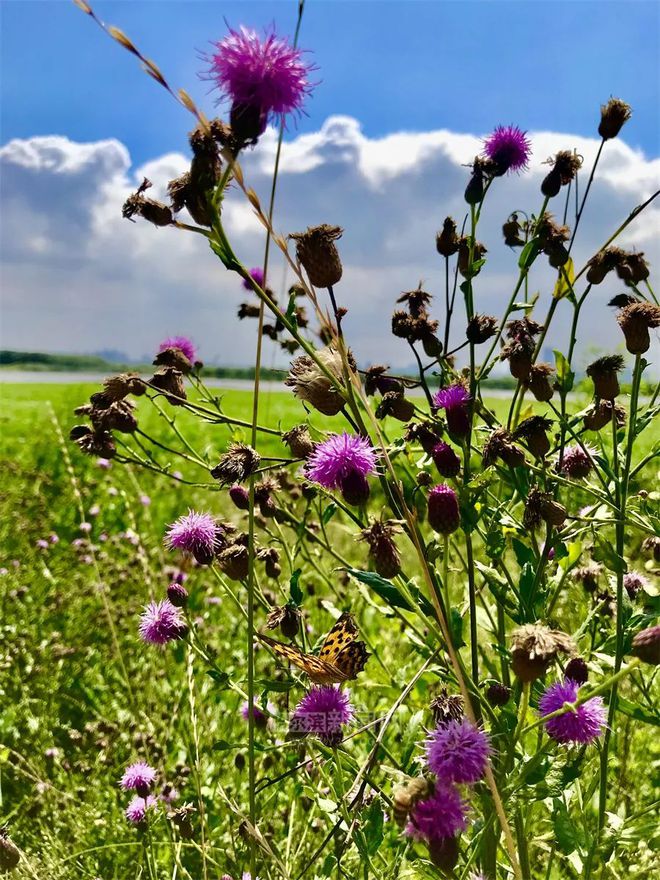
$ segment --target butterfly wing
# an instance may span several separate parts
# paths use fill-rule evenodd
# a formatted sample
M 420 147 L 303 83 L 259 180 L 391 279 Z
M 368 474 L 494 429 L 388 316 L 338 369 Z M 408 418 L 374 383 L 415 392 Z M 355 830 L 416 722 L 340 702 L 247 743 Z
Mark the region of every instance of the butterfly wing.
M 264 635 L 258 634 L 259 639 L 269 646 L 275 654 L 305 672 L 313 683 L 325 685 L 339 683 L 347 680 L 347 674 L 322 658 L 307 654 L 296 646 L 283 643 Z
M 358 628 L 352 615 L 348 612 L 341 615 L 326 637 L 322 647 L 319 653 L 319 657 L 325 661 L 334 665 L 336 659 L 344 648 L 356 641 L 358 634 Z
M 362 641 L 353 641 L 344 647 L 339 653 L 334 662 L 334 667 L 345 675 L 347 680 L 352 680 L 356 679 L 358 674 L 363 671 L 367 660 L 371 655 L 367 652 L 365 643 Z

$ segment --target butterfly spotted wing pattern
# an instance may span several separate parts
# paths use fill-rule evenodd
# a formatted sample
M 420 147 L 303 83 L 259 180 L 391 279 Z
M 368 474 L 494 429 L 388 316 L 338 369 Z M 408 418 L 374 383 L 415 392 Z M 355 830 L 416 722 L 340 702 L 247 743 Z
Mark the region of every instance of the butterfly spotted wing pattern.
M 285 644 L 264 635 L 258 635 L 278 656 L 290 662 L 307 674 L 312 683 L 323 685 L 335 684 L 354 679 L 364 667 L 368 656 L 364 642 L 357 641 L 358 630 L 351 614 L 343 614 L 327 635 L 319 656 L 306 653 L 296 646 Z

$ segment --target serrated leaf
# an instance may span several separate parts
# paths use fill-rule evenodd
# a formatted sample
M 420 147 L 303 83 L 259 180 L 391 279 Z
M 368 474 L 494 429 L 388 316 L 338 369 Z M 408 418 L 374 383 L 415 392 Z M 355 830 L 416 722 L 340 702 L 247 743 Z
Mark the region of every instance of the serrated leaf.
M 347 568 L 346 571 L 353 577 L 373 590 L 377 595 L 391 606 L 408 610 L 413 610 L 408 602 L 397 587 L 390 581 L 383 578 L 375 572 L 368 572 L 352 568 Z
M 303 597 L 302 591 L 299 585 L 299 580 L 302 570 L 299 568 L 292 573 L 290 580 L 290 595 L 291 601 L 297 606 L 302 605 Z
M 616 709 L 620 712 L 645 724 L 660 727 L 660 715 L 652 715 L 640 707 L 620 696 L 617 696 L 617 702 Z

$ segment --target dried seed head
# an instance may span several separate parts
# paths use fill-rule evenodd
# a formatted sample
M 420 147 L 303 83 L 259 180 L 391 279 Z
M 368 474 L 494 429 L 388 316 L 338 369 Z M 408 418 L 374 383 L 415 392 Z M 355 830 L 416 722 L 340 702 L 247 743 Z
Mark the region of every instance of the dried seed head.
M 335 242 L 341 237 L 343 230 L 338 226 L 324 224 L 316 227 L 310 227 L 303 233 L 290 234 L 290 238 L 296 240 L 296 250 L 297 258 L 307 272 L 311 283 L 317 287 L 331 287 L 340 281 L 343 271 L 341 261 Z
M 478 269 L 476 273 L 471 267 L 470 258 L 470 242 L 468 236 L 462 236 L 459 241 L 458 258 L 458 268 L 460 273 L 463 277 L 467 277 L 472 274 L 478 274 Z M 472 265 L 481 260 L 487 252 L 487 248 L 482 243 L 475 241 L 472 248 Z
M 620 355 L 603 356 L 595 361 L 586 368 L 586 373 L 592 379 L 596 398 L 608 401 L 610 401 L 617 397 L 620 391 L 617 375 L 624 367 L 624 358 Z
M 393 335 L 406 340 L 411 343 L 418 341 L 418 326 L 417 321 L 410 316 L 405 310 L 396 310 L 393 314 L 391 323 Z
M 365 375 L 365 393 L 369 396 L 373 396 L 377 391 L 382 395 L 392 391 L 399 392 L 403 392 L 403 384 L 397 379 L 387 376 L 386 373 L 389 367 L 385 365 L 373 365 L 366 370 Z
M 77 444 L 83 453 L 92 456 L 96 456 L 108 459 L 112 459 L 116 454 L 116 447 L 111 433 L 107 431 L 96 431 L 86 425 L 79 425 L 72 428 L 69 435 L 71 440 Z
M 171 209 L 164 204 L 146 197 L 142 194 L 152 185 L 148 179 L 144 178 L 143 182 L 135 193 L 130 196 L 125 202 L 122 209 L 122 216 L 126 219 L 132 219 L 134 215 L 138 215 L 158 226 L 164 226 L 171 225 L 174 221 Z
M 524 452 L 514 444 L 512 435 L 504 429 L 495 429 L 491 434 L 484 445 L 483 450 L 483 463 L 484 467 L 488 467 L 495 462 L 498 458 L 510 467 L 519 467 L 525 465 L 525 459 Z
M 218 563 L 222 571 L 232 580 L 241 581 L 247 578 L 249 569 L 248 548 L 242 544 L 234 543 L 222 550 L 217 557 Z
M 561 185 L 565 185 L 572 181 L 583 163 L 582 157 L 575 152 L 564 150 L 555 154 L 554 158 L 548 161 L 553 164 L 553 170 L 557 172 L 560 178 Z
M 294 605 L 288 604 L 283 606 L 277 606 L 270 611 L 267 617 L 266 625 L 268 629 L 274 629 L 279 626 L 283 636 L 289 639 L 294 639 L 298 633 L 301 619 L 301 611 Z
M 588 268 L 586 276 L 587 281 L 591 284 L 596 285 L 601 283 L 609 272 L 624 264 L 628 255 L 619 247 L 608 247 L 595 254 L 588 262 Z
M 544 458 L 550 450 L 550 442 L 547 436 L 547 431 L 551 428 L 552 424 L 551 420 L 542 416 L 532 416 L 519 424 L 513 435 L 514 439 L 523 439 L 531 452 L 536 458 Z
M 437 234 L 436 239 L 436 246 L 438 253 L 442 256 L 447 257 L 451 256 L 457 252 L 459 245 L 459 241 L 456 229 L 456 223 L 451 217 L 447 217 L 444 221 L 442 231 Z
M 0 871 L 8 873 L 18 866 L 20 859 L 20 852 L 18 848 L 10 838 L 7 826 L 2 826 L 0 829 Z
M 133 414 L 134 406 L 129 400 L 120 400 L 111 404 L 109 407 L 100 409 L 93 406 L 90 414 L 90 418 L 94 427 L 98 431 L 107 431 L 116 430 L 122 433 L 132 433 L 137 429 L 138 425 L 137 420 Z
M 633 253 L 626 254 L 625 260 L 621 266 L 617 267 L 617 273 L 621 279 L 629 283 L 638 284 L 648 278 L 650 273 L 648 262 L 644 258 L 643 253 Z M 626 267 L 622 275 L 622 266 Z
M 459 695 L 449 694 L 447 689 L 443 688 L 432 700 L 429 707 L 431 711 L 434 722 L 436 726 L 443 726 L 452 721 L 459 721 L 463 719 L 464 715 L 464 699 Z
M 389 415 L 398 420 L 404 422 L 408 422 L 414 416 L 415 410 L 414 404 L 410 400 L 406 399 L 402 392 L 391 391 L 383 395 L 382 399 L 377 408 L 375 414 L 379 420 Z
M 136 396 L 144 395 L 146 389 L 144 383 L 140 378 L 137 373 L 124 373 L 109 377 L 103 381 L 104 390 L 102 394 L 110 403 L 124 399 L 129 394 Z
M 636 634 L 633 639 L 631 653 L 646 663 L 653 665 L 660 665 L 660 624 L 652 627 L 645 629 Z
M 655 562 L 660 563 L 660 537 L 654 536 L 648 536 L 642 543 L 642 550 L 654 558 Z
M 531 682 L 544 675 L 549 665 L 559 653 L 574 654 L 576 650 L 575 644 L 569 636 L 559 630 L 552 630 L 540 624 L 525 624 L 512 632 L 512 668 L 519 679 L 524 682 Z
M 289 373 L 284 384 L 293 389 L 295 396 L 312 406 L 325 415 L 335 415 L 343 408 L 345 401 L 343 397 L 314 360 L 306 354 L 295 359 L 291 364 Z M 317 352 L 317 357 L 330 374 L 336 377 L 337 381 L 341 382 L 343 373 L 341 355 L 334 349 L 328 346 Z
M 625 123 L 631 118 L 632 112 L 630 105 L 617 98 L 611 98 L 607 103 L 601 106 L 601 117 L 598 129 L 598 133 L 604 140 L 611 139 L 617 136 Z
M 189 374 L 194 366 L 182 350 L 178 348 L 167 348 L 157 353 L 153 363 L 155 365 L 175 368 L 184 374 Z
M 282 435 L 282 442 L 288 446 L 292 455 L 296 458 L 306 459 L 314 450 L 316 445 L 312 439 L 309 431 L 309 427 L 305 424 L 301 424 L 295 426 L 287 432 Z
M 617 320 L 624 334 L 627 350 L 632 354 L 642 354 L 649 350 L 650 344 L 650 338 L 649 329 L 654 329 L 660 326 L 660 307 L 650 302 L 638 302 L 622 308 L 617 316 Z
M 497 333 L 498 329 L 498 321 L 495 316 L 476 314 L 470 321 L 467 326 L 466 335 L 468 341 L 474 344 L 482 344 Z
M 603 572 L 603 567 L 597 563 L 591 562 L 589 564 L 576 568 L 573 572 L 573 576 L 576 581 L 581 584 L 587 592 L 592 593 L 597 591 L 599 579 Z
M 210 472 L 212 477 L 220 482 L 220 485 L 227 485 L 231 483 L 241 483 L 257 470 L 261 459 L 259 454 L 249 445 L 241 443 L 233 443 L 221 457 L 218 463 Z
M 240 303 L 237 315 L 240 321 L 246 318 L 258 318 L 260 314 L 260 309 L 258 305 L 249 303 Z
M 583 421 L 584 426 L 586 430 L 598 431 L 612 422 L 613 413 L 616 419 L 617 426 L 624 426 L 626 419 L 626 414 L 624 409 L 620 406 L 614 404 L 612 400 L 601 400 L 596 404 L 592 405 L 585 414 Z
M 273 547 L 270 548 L 265 548 L 258 551 L 257 558 L 261 561 L 265 563 L 265 570 L 266 574 L 269 578 L 276 579 L 281 575 L 281 567 L 279 564 L 280 555 L 277 549 Z
M 524 384 L 529 388 L 534 396 L 538 401 L 545 402 L 549 401 L 552 397 L 554 393 L 554 386 L 551 380 L 554 369 L 550 364 L 544 363 L 532 365 L 528 376 Z
M 385 578 L 390 579 L 396 576 L 400 570 L 400 555 L 392 536 L 402 531 L 401 527 L 393 520 L 386 521 L 375 521 L 366 529 L 362 530 L 359 540 L 367 542 L 369 549 L 369 555 L 378 574 Z
M 561 527 L 567 516 L 567 511 L 565 507 L 554 500 L 550 493 L 543 492 L 534 487 L 529 493 L 526 500 L 523 518 L 523 523 L 526 528 L 534 530 L 543 522 L 550 526 Z
M 176 808 L 168 813 L 168 819 L 176 826 L 179 833 L 182 838 L 188 840 L 192 839 L 194 835 L 192 823 L 192 818 L 197 809 L 192 804 L 186 803 L 181 806 Z
M 410 424 L 406 428 L 404 436 L 406 441 L 412 443 L 419 443 L 425 452 L 430 456 L 441 439 L 439 426 L 435 423 L 428 421 Z
M 167 401 L 174 406 L 182 405 L 186 398 L 186 394 L 183 376 L 180 370 L 170 367 L 166 367 L 156 371 L 148 384 L 150 384 L 164 393 Z
M 418 288 L 414 290 L 402 293 L 400 297 L 395 301 L 398 303 L 406 303 L 410 314 L 414 318 L 423 318 L 427 317 L 427 306 L 432 302 L 432 296 L 421 288 L 421 280 Z

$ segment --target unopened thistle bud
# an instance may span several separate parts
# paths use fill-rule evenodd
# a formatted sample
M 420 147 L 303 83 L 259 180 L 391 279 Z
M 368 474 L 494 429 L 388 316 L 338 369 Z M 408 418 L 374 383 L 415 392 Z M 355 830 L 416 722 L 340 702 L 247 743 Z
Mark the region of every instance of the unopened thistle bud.
M 538 624 L 525 624 L 512 632 L 512 668 L 517 677 L 523 682 L 531 682 L 543 676 L 558 653 L 564 653 L 571 654 L 575 653 L 575 645 L 570 637 L 561 631 L 553 630 Z
M 660 665 L 660 624 L 652 627 L 645 629 L 636 634 L 633 639 L 631 653 L 646 663 L 653 665 Z
M 607 401 L 615 399 L 620 394 L 620 388 L 617 375 L 624 367 L 624 358 L 620 355 L 603 356 L 595 361 L 587 367 L 586 372 L 588 376 L 592 379 L 596 398 Z
M 402 531 L 401 527 L 391 519 L 384 522 L 376 521 L 362 531 L 359 540 L 365 541 L 369 547 L 369 555 L 378 574 L 387 579 L 393 579 L 400 571 L 400 554 L 392 536 Z
M 415 410 L 414 404 L 409 400 L 405 398 L 402 392 L 396 392 L 392 391 L 385 394 L 377 407 L 375 414 L 378 419 L 381 419 L 388 415 L 402 422 L 408 422 L 414 416 Z
M 460 525 L 460 513 L 457 495 L 453 489 L 445 484 L 441 484 L 432 488 L 428 497 L 428 523 L 437 532 L 444 535 L 449 535 L 458 529 Z
M 627 350 L 632 354 L 636 355 L 645 353 L 650 348 L 650 329 L 654 329 L 660 326 L 660 307 L 650 302 L 639 302 L 623 307 L 617 316 L 617 320 L 624 334 Z
M 617 98 L 611 98 L 607 103 L 601 106 L 601 117 L 598 129 L 599 135 L 605 140 L 615 138 L 619 133 L 624 124 L 631 118 L 632 112 L 630 105 Z
M 450 445 L 440 440 L 432 449 L 431 454 L 434 464 L 441 475 L 445 477 L 454 477 L 459 474 L 461 466 L 461 462 L 459 457 Z
M 429 859 L 438 870 L 443 874 L 447 876 L 451 876 L 458 861 L 459 855 L 458 836 L 451 837 L 433 837 L 428 840 L 428 847 Z
M 583 160 L 577 153 L 569 151 L 559 151 L 548 163 L 553 165 L 551 170 L 544 180 L 541 187 L 542 192 L 545 196 L 552 197 L 556 196 L 562 186 L 567 184 L 574 179 L 577 172 L 580 168 Z
M 356 470 L 352 470 L 342 478 L 339 487 L 345 501 L 352 506 L 363 506 L 368 500 L 370 492 L 368 481 L 364 475 Z
M 169 585 L 167 589 L 167 597 L 171 604 L 177 607 L 185 607 L 188 600 L 188 593 L 186 589 L 182 584 L 174 582 Z
M 464 197 L 468 205 L 476 205 L 480 203 L 484 195 L 484 177 L 481 165 L 475 161 L 472 174 L 465 190 Z
M 511 689 L 503 684 L 496 682 L 492 682 L 486 690 L 486 698 L 491 706 L 500 707 L 506 705 L 510 698 L 511 694 Z
M 436 246 L 438 253 L 442 256 L 447 257 L 451 256 L 457 252 L 459 245 L 459 241 L 456 228 L 456 223 L 451 217 L 447 217 L 444 221 L 442 231 L 437 234 L 436 239 Z
M 438 426 L 431 422 L 421 422 L 408 425 L 405 431 L 405 441 L 413 443 L 419 443 L 424 451 L 429 455 L 432 455 L 433 450 L 440 441 L 440 434 Z
M 240 510 L 248 511 L 249 507 L 249 493 L 247 489 L 242 486 L 235 484 L 230 488 L 229 493 L 230 498 L 236 507 Z
M 341 227 L 324 224 L 317 227 L 310 227 L 303 233 L 298 233 L 290 235 L 296 242 L 296 250 L 297 258 L 307 272 L 311 283 L 317 287 L 331 287 L 340 281 L 342 274 L 342 264 L 335 242 L 343 233 Z
M 306 459 L 315 450 L 315 444 L 311 437 L 308 426 L 304 424 L 299 424 L 283 434 L 281 439 L 289 448 L 292 454 L 295 458 Z
M 186 394 L 183 376 L 180 370 L 170 367 L 166 367 L 156 371 L 149 381 L 151 385 L 164 393 L 166 399 L 171 405 L 176 406 L 182 405 L 186 398 Z
M 221 457 L 219 462 L 210 472 L 212 477 L 220 482 L 220 486 L 235 482 L 239 483 L 244 481 L 257 470 L 261 459 L 259 454 L 249 445 L 241 443 L 233 443 Z
M 493 316 L 477 314 L 470 320 L 467 327 L 466 334 L 468 341 L 474 344 L 482 344 L 497 333 L 498 329 L 498 320 Z
M 544 458 L 550 450 L 551 446 L 547 433 L 552 424 L 552 421 L 542 416 L 532 416 L 519 424 L 513 435 L 514 439 L 523 439 L 532 454 L 537 458 Z
M 580 657 L 574 657 L 567 664 L 564 671 L 565 677 L 580 684 L 585 684 L 588 680 L 588 667 L 586 661 Z
M 532 366 L 524 385 L 526 385 L 538 401 L 545 402 L 549 401 L 553 397 L 554 391 L 554 387 L 551 381 L 551 377 L 554 371 L 551 365 L 546 363 L 541 363 Z

